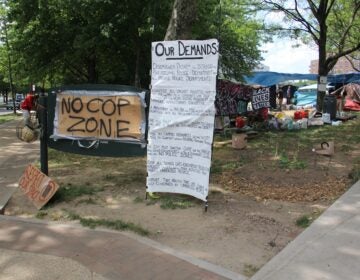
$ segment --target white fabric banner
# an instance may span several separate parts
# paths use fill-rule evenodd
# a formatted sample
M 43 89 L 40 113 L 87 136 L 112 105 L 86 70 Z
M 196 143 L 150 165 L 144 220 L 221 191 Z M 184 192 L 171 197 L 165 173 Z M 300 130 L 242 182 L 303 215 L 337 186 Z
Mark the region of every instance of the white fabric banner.
M 211 151 L 213 136 L 215 109 L 214 104 L 216 92 L 216 83 L 218 63 L 218 42 L 215 38 L 210 40 L 200 41 L 189 40 L 185 41 L 165 41 L 152 43 L 152 63 L 151 96 L 149 114 L 149 126 L 147 156 L 147 167 L 148 173 L 147 182 L 148 192 L 164 192 L 188 194 L 204 201 L 207 200 L 209 180 L 209 174 L 211 163 Z

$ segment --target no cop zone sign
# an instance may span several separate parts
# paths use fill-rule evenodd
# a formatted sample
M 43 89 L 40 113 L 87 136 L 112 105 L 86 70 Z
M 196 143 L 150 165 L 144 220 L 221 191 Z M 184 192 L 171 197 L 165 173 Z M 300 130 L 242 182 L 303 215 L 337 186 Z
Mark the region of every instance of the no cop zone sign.
M 143 137 L 144 131 L 141 129 L 145 121 L 143 110 L 143 102 L 140 96 L 135 94 L 107 95 L 106 91 L 103 92 L 91 91 L 86 92 L 82 91 L 64 91 L 57 94 L 56 109 L 54 123 L 54 138 L 83 139 L 117 140 L 138 141 Z

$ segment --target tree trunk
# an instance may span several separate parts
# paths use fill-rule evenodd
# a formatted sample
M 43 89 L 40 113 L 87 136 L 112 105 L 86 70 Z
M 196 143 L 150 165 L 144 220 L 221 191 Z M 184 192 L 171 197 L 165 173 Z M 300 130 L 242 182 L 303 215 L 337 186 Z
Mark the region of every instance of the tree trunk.
M 322 112 L 323 110 L 323 105 L 324 99 L 326 92 L 326 86 L 325 89 L 321 87 L 320 79 L 325 78 L 327 79 L 327 77 L 329 70 L 327 63 L 327 54 L 326 50 L 327 38 L 327 28 L 325 18 L 319 25 L 320 31 L 319 35 L 318 48 L 319 55 L 318 70 L 318 84 L 317 101 L 316 105 L 317 111 Z
M 11 56 L 10 51 L 10 47 L 8 39 L 7 24 L 7 20 L 5 20 L 4 23 L 5 42 L 7 53 L 8 64 L 9 78 L 9 83 L 10 91 L 12 95 L 13 109 L 13 113 L 16 114 L 16 110 L 15 95 L 13 88 L 12 68 Z
M 174 40 L 178 39 L 182 40 L 191 39 L 191 30 L 192 26 L 196 19 L 197 9 L 196 0 L 175 0 L 174 3 L 171 17 L 164 40 Z

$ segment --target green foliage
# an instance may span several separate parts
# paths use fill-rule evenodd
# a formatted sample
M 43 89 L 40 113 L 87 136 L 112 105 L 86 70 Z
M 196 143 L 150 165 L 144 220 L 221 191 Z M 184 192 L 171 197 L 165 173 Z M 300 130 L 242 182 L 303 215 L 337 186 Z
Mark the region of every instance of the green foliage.
M 283 18 L 284 22 L 278 26 L 281 35 L 287 34 L 291 39 L 297 40 L 300 39 L 306 44 L 311 45 L 316 45 L 318 49 L 319 63 L 318 75 L 327 75 L 334 66 L 339 58 L 360 51 L 360 8 L 358 0 L 342 0 L 330 1 L 326 0 L 308 1 L 294 1 L 272 0 L 263 1 L 263 9 L 271 14 L 277 13 L 279 19 Z M 322 104 L 318 104 L 318 108 L 322 108 Z
M 77 205 L 80 204 L 89 204 L 87 205 L 91 204 L 93 205 L 97 204 L 96 200 L 91 197 L 83 199 L 81 199 L 77 201 Z
M 64 166 L 71 165 L 81 157 L 79 155 L 67 153 L 53 149 L 49 149 L 48 152 L 49 166 L 55 166 L 53 165 L 60 166 Z
M 359 179 L 360 181 L 360 157 L 358 157 L 354 162 L 353 168 L 352 169 L 350 173 L 349 174 L 349 178 L 351 179 L 352 183 L 356 183 Z
M 322 214 L 322 211 L 315 211 L 307 215 L 303 215 L 297 219 L 295 223 L 296 223 L 297 226 L 302 228 L 306 228 L 315 220 Z
M 307 164 L 302 157 L 303 152 L 311 152 L 312 147 L 326 141 L 334 141 L 335 143 L 343 143 L 344 147 L 339 149 L 342 149 L 347 152 L 352 148 L 351 144 L 356 144 L 360 143 L 360 127 L 359 114 L 357 120 L 342 123 L 340 126 L 331 126 L 309 127 L 308 129 L 304 129 L 291 131 L 270 131 L 262 133 L 252 140 L 248 142 L 248 146 L 257 150 L 262 153 L 266 153 L 270 154 L 277 159 L 281 168 L 289 168 L 287 164 L 293 164 L 291 168 L 296 169 L 306 168 Z M 215 166 L 222 164 L 215 161 Z
M 250 264 L 246 264 L 245 263 L 243 272 L 245 276 L 250 277 L 254 275 L 259 269 L 260 268 Z
M 40 83 L 46 87 L 55 87 L 63 84 L 90 83 L 112 83 L 134 85 L 146 88 L 150 82 L 149 71 L 151 64 L 151 42 L 163 40 L 171 14 L 173 1 L 159 0 L 134 1 L 130 0 L 118 1 L 114 0 L 100 1 L 79 0 L 75 1 L 65 0 L 8 0 L 7 8 L 2 10 L 9 21 L 9 40 L 11 47 L 15 77 L 19 88 L 34 83 Z M 197 20 L 193 27 L 193 39 L 218 38 L 220 42 L 221 62 L 221 72 L 224 77 L 241 80 L 243 74 L 248 74 L 260 59 L 259 42 L 264 39 L 261 27 L 248 8 L 251 1 L 236 0 L 236 1 L 225 0 L 220 3 L 216 0 L 197 1 Z M 6 62 L 6 50 L 3 54 L 0 46 L 0 62 Z
M 245 164 L 245 160 L 244 159 L 240 159 L 236 161 L 221 161 L 223 160 L 214 159 L 212 162 L 211 169 L 211 173 L 215 174 L 216 173 L 221 173 L 227 171 L 235 170 Z
M 119 175 L 109 174 L 105 174 L 102 178 L 106 181 L 112 182 L 118 185 L 123 185 L 135 183 L 145 183 L 146 179 L 146 174 L 143 170 L 133 169 L 134 170 L 130 170 L 124 174 Z
M 185 199 L 180 198 L 166 197 L 159 200 L 161 201 L 160 206 L 163 209 L 184 209 L 188 208 L 193 207 L 193 203 L 192 202 Z
M 164 209 L 186 209 L 194 206 L 194 204 L 191 198 L 176 195 L 166 194 L 160 194 L 162 195 L 157 198 L 152 198 L 150 195 L 149 198 L 146 202 L 146 205 L 153 205 L 159 203 L 161 208 Z M 136 198 L 136 202 L 141 202 L 140 199 Z
M 164 35 L 167 22 L 170 15 L 171 5 L 168 1 L 127 1 L 89 1 L 85 0 L 73 1 L 67 0 L 61 1 L 51 0 L 43 1 L 25 0 L 15 1 L 9 1 L 9 12 L 14 36 L 13 45 L 16 52 L 16 62 L 19 70 L 30 80 L 41 81 L 48 80 L 51 86 L 67 83 L 113 83 L 134 84 L 135 71 L 139 74 L 143 85 L 147 85 L 149 80 L 148 71 L 150 64 L 150 41 L 155 40 L 161 40 Z M 137 67 L 135 61 L 140 61 Z
M 243 75 L 250 73 L 252 69 L 256 66 L 261 58 L 259 47 L 261 41 L 265 40 L 265 35 L 262 31 L 262 27 L 256 19 L 254 13 L 251 9 L 251 1 L 235 0 L 222 0 L 220 6 L 217 0 L 198 1 L 199 8 L 198 17 L 199 19 L 193 30 L 194 36 L 200 39 L 209 38 L 218 38 L 220 45 L 220 76 L 230 79 L 235 79 L 239 81 L 243 81 Z
M 74 186 L 70 184 L 66 185 L 68 186 L 61 186 L 55 194 L 51 199 L 48 204 L 49 205 L 56 203 L 64 202 L 68 202 L 73 200 L 81 196 L 86 195 L 93 195 L 98 192 L 103 191 L 103 189 L 98 187 L 93 187 L 88 185 L 80 186 Z
M 41 210 L 37 212 L 35 216 L 37 219 L 44 219 L 44 216 L 45 218 L 48 214 L 48 212 L 43 210 Z
M 13 114 L 8 114 L 10 115 L 1 115 L 0 118 L 0 124 L 10 121 L 17 119 L 17 116 Z
M 306 162 L 303 161 L 298 159 L 296 154 L 294 155 L 292 159 L 289 159 L 286 153 L 284 152 L 280 155 L 279 162 L 280 168 L 287 169 L 305 169 L 307 166 Z
M 139 225 L 129 222 L 125 222 L 119 219 L 118 220 L 96 219 L 88 218 L 84 218 L 79 215 L 76 213 L 69 211 L 67 211 L 67 218 L 71 220 L 79 220 L 80 224 L 86 227 L 93 229 L 100 226 L 100 227 L 104 227 L 115 230 L 121 231 L 126 230 L 131 231 L 140 235 L 145 236 L 149 236 L 150 232 Z
M 144 199 L 140 197 L 137 196 L 134 200 L 134 203 L 140 203 L 144 202 Z
M 299 227 L 303 228 L 307 228 L 311 223 L 312 222 L 312 218 L 306 215 L 304 215 L 300 217 L 296 220 L 296 225 Z

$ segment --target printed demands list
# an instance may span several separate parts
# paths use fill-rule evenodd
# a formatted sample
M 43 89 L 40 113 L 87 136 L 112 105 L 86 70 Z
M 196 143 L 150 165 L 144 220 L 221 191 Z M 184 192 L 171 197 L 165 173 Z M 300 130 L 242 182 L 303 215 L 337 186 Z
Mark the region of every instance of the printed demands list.
M 147 186 L 149 192 L 170 192 L 188 194 L 203 200 L 207 200 L 209 175 L 211 160 L 211 149 L 213 133 L 215 111 L 214 107 L 218 54 L 218 43 L 215 39 L 205 41 L 182 41 L 154 42 L 152 48 L 152 89 L 149 113 L 148 156 L 147 166 L 148 170 Z

